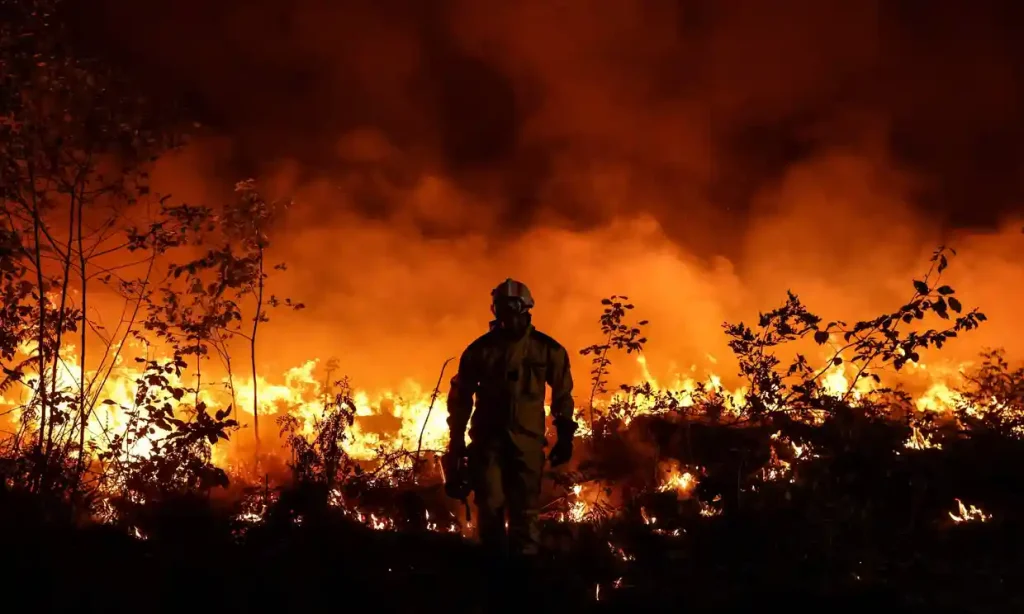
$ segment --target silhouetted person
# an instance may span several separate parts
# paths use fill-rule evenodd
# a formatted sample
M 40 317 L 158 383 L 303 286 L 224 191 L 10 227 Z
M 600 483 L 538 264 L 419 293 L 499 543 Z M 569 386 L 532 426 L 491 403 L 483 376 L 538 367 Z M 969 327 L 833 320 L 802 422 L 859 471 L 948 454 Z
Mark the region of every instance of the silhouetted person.
M 530 310 L 535 302 L 524 283 L 508 279 L 492 291 L 492 311 L 495 317 L 488 332 L 469 345 L 462 355 L 457 374 L 452 378 L 448 401 L 450 437 L 449 456 L 467 458 L 470 483 L 475 494 L 480 541 L 491 554 L 535 555 L 539 550 L 538 504 L 545 461 L 545 423 L 544 406 L 546 386 L 552 387 L 551 412 L 558 437 L 548 456 L 553 467 L 570 461 L 576 424 L 573 419 L 572 379 L 567 351 L 555 340 L 532 327 Z M 465 433 L 471 418 L 470 435 L 472 444 L 466 450 Z

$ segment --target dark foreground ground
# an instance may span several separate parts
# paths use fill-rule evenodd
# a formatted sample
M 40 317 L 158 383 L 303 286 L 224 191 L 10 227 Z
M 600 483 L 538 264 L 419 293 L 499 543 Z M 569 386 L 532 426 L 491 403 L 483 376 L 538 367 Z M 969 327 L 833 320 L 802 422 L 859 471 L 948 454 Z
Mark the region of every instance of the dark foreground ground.
M 79 528 L 44 526 L 32 517 L 20 517 L 10 504 L 4 510 L 5 549 L 11 563 L 2 579 L 6 601 L 35 606 L 36 611 L 152 612 L 171 611 L 304 611 L 365 610 L 383 612 L 453 612 L 498 611 L 483 605 L 505 577 L 513 586 L 509 595 L 527 601 L 526 611 L 629 611 L 752 612 L 772 608 L 788 611 L 864 612 L 868 608 L 886 612 L 1024 612 L 1024 584 L 1020 530 L 1004 523 L 991 522 L 905 532 L 890 530 L 881 535 L 854 535 L 841 532 L 813 534 L 799 513 L 703 519 L 679 537 L 654 534 L 645 526 L 615 526 L 610 535 L 634 559 L 628 562 L 610 555 L 606 530 L 576 529 L 570 552 L 546 559 L 531 581 L 514 580 L 513 570 L 491 570 L 473 546 L 454 536 L 373 531 L 339 518 L 306 518 L 301 526 L 261 526 L 234 540 L 225 521 L 205 515 L 184 515 L 145 542 L 108 527 Z M 907 519 L 892 518 L 893 528 Z
M 347 519 L 337 510 L 282 496 L 264 523 L 246 528 L 232 519 L 236 510 L 198 498 L 144 507 L 133 521 L 148 538 L 140 541 L 118 526 L 72 526 L 32 495 L 0 494 L 3 551 L 7 559 L 0 585 L 7 611 L 183 612 L 275 611 L 464 612 L 499 611 L 487 597 L 504 583 L 513 585 L 497 599 L 520 598 L 519 612 L 685 611 L 690 612 L 1024 612 L 1024 490 L 1021 486 L 1024 445 L 1004 439 L 948 441 L 943 450 L 907 451 L 896 445 L 906 434 L 864 435 L 857 446 L 820 445 L 821 455 L 798 466 L 794 481 L 758 482 L 749 473 L 704 454 L 710 473 L 694 495 L 704 500 L 720 494 L 721 516 L 701 517 L 696 499 L 678 501 L 674 493 L 648 493 L 619 509 L 614 520 L 596 524 L 546 524 L 545 540 L 559 551 L 545 558 L 529 582 L 487 564 L 473 545 L 456 536 L 416 530 L 375 531 Z M 984 522 L 953 523 L 956 497 L 980 506 L 992 517 Z M 739 446 L 695 430 L 695 441 L 710 441 L 723 459 L 739 459 Z M 436 488 L 414 494 L 427 506 L 444 504 Z M 642 521 L 643 514 L 659 518 L 654 526 Z M 742 462 L 761 467 L 762 457 Z

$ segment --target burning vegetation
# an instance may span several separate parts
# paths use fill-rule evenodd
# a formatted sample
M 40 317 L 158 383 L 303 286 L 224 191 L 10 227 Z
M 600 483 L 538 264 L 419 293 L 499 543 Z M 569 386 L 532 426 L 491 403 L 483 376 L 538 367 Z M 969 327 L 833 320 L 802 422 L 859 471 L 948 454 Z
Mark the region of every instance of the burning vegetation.
M 167 593 L 167 603 L 244 608 L 357 596 L 389 601 L 397 611 L 431 611 L 442 594 L 471 605 L 487 580 L 475 563 L 473 509 L 444 497 L 439 459 L 447 443 L 443 385 L 453 373 L 445 361 L 435 385 L 410 383 L 402 390 L 367 390 L 346 376 L 338 359 L 313 356 L 280 374 L 261 367 L 274 349 L 262 335 L 279 320 L 300 318 L 307 305 L 278 291 L 289 268 L 279 262 L 273 230 L 293 203 L 268 197 L 257 181 L 242 181 L 219 205 L 188 205 L 152 189 L 150 163 L 179 148 L 182 131 L 159 104 L 139 98 L 114 71 L 65 55 L 49 2 L 0 4 L 14 18 L 0 26 L 0 61 L 5 77 L 0 104 L 0 310 L 0 516 L 26 554 L 22 566 L 61 586 L 40 605 L 86 607 L 105 597 L 82 567 L 115 577 L 127 604 Z M 1017 563 L 996 544 L 1015 537 L 1024 505 L 1009 487 L 1024 456 L 1024 368 L 1013 366 L 1001 350 L 988 350 L 972 363 L 944 360 L 942 351 L 987 324 L 987 316 L 945 282 L 956 252 L 941 246 L 904 285 L 906 300 L 871 318 L 850 321 L 820 317 L 793 292 L 751 322 L 725 323 L 718 353 L 729 351 L 738 374 L 717 367 L 655 378 L 645 349 L 659 340 L 630 298 L 613 294 L 580 318 L 594 323 L 595 343 L 577 350 L 576 369 L 577 454 L 569 469 L 546 475 L 542 541 L 555 561 L 544 590 L 572 601 L 578 609 L 675 602 L 712 609 L 772 597 L 878 599 L 905 606 L 948 602 L 957 582 L 984 587 L 991 601 L 1020 600 L 1003 581 Z M 618 368 L 642 374 L 630 383 L 612 384 Z M 940 589 L 929 582 L 936 572 L 958 578 Z

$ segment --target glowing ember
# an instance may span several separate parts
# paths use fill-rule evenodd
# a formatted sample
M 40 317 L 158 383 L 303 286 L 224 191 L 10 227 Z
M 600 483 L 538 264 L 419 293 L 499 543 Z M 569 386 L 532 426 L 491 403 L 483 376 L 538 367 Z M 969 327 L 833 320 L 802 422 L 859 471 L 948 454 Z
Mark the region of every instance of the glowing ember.
M 684 471 L 680 469 L 678 464 L 673 462 L 663 464 L 663 470 L 664 476 L 658 488 L 660 492 L 675 492 L 680 499 L 684 499 L 690 497 L 694 489 L 698 483 L 698 479 L 695 474 L 689 471 Z
M 717 495 L 712 499 L 711 503 L 701 501 L 699 501 L 700 507 L 700 515 L 704 517 L 712 517 L 721 515 L 723 510 L 711 504 L 712 503 L 717 503 L 721 501 L 721 496 Z
M 969 522 L 986 522 L 993 517 L 974 505 L 966 505 L 959 499 L 955 499 L 957 506 L 957 510 L 949 513 L 950 518 L 957 524 Z
M 591 512 L 591 504 L 587 499 L 589 492 L 585 494 L 583 485 L 577 484 L 571 488 L 572 498 L 567 514 L 567 521 L 574 523 L 580 523 L 585 522 L 589 519 Z
M 614 556 L 623 561 L 634 561 L 635 557 L 626 553 L 623 549 L 615 545 L 608 541 L 609 548 Z
M 793 471 L 793 464 L 799 460 L 805 460 L 814 456 L 811 449 L 810 444 L 797 444 L 784 435 L 779 431 L 771 436 L 770 458 L 768 463 L 761 471 L 763 481 L 776 481 L 785 480 L 792 483 L 796 480 Z M 780 457 L 780 450 L 784 451 L 786 456 L 793 460 L 785 460 Z
M 654 532 L 656 534 L 674 537 L 677 537 L 686 531 L 678 528 L 671 531 L 667 531 L 662 529 L 655 529 Z
M 919 426 L 913 426 L 911 434 L 907 441 L 903 444 L 905 448 L 914 450 L 937 449 L 942 449 L 941 443 L 935 442 L 931 433 L 927 433 L 920 430 Z

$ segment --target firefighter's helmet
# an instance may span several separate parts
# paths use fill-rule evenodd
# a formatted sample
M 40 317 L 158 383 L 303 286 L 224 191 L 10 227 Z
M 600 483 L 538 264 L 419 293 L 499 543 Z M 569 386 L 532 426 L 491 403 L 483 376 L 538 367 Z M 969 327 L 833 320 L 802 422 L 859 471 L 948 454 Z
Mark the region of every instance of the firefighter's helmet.
M 524 283 L 514 280 L 508 277 L 506 280 L 493 289 L 491 293 L 492 299 L 492 311 L 496 311 L 499 305 L 505 305 L 517 307 L 519 311 L 524 312 L 528 311 L 534 307 L 534 300 L 528 288 Z

